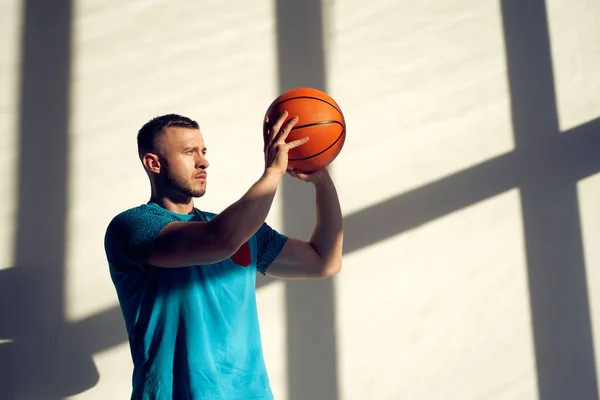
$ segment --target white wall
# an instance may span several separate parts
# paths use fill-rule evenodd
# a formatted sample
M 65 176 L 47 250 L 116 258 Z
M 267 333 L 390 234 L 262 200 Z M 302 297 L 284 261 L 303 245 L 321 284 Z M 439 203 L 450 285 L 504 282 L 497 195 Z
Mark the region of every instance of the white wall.
M 546 1 L 557 123 L 570 155 L 562 162 L 561 144 L 519 152 L 513 126 L 539 126 L 514 110 L 524 103 L 512 93 L 533 83 L 515 80 L 530 59 L 509 60 L 506 44 L 501 1 L 445 0 L 432 2 L 339 0 L 324 2 L 324 30 L 326 90 L 340 103 L 349 127 L 345 148 L 331 168 L 346 218 L 347 246 L 343 271 L 333 279 L 336 371 L 325 371 L 337 377 L 331 384 L 341 399 L 561 399 L 554 385 L 593 398 L 600 354 L 587 342 L 571 343 L 570 334 L 544 334 L 557 321 L 575 321 L 573 337 L 600 340 L 600 297 L 596 294 L 600 272 L 599 230 L 600 164 L 591 157 L 590 146 L 600 143 L 597 119 L 600 115 L 600 2 L 589 0 L 550 0 Z M 0 398 L 35 399 L 50 392 L 54 398 L 91 399 L 125 398 L 129 395 L 132 369 L 122 321 L 103 252 L 104 228 L 115 213 L 148 200 L 148 183 L 136 156 L 135 133 L 145 121 L 160 113 L 177 112 L 199 120 L 209 149 L 210 175 L 208 194 L 195 205 L 217 212 L 239 197 L 261 172 L 261 118 L 278 91 L 276 12 L 273 0 L 196 2 L 83 0 L 73 2 L 69 93 L 56 94 L 68 98 L 68 207 L 64 264 L 47 266 L 65 279 L 57 288 L 65 297 L 57 300 L 52 293 L 35 297 L 41 309 L 65 303 L 61 318 L 44 322 L 50 331 L 27 331 L 27 289 L 44 283 L 39 276 L 20 273 L 16 263 L 18 163 L 20 95 L 24 6 L 17 0 L 0 0 L 0 279 Z M 266 358 L 276 399 L 305 399 L 302 392 L 289 393 L 285 282 L 271 282 L 257 289 Z M 527 193 L 549 193 L 548 204 L 565 204 L 553 198 L 552 177 L 571 182 L 579 209 L 556 210 L 556 220 L 581 228 L 582 239 L 564 248 L 584 248 L 546 265 L 535 257 L 564 247 L 558 232 L 537 243 L 531 232 Z M 29 340 L 62 350 L 42 352 L 47 359 L 32 380 L 24 373 L 35 360 L 20 355 Z M 585 277 L 590 306 L 573 292 L 579 282 L 553 282 L 554 268 L 563 276 Z M 283 231 L 284 203 L 278 198 L 267 221 Z M 542 360 L 577 361 L 578 378 L 571 379 L 564 366 L 539 365 Z M 556 166 L 549 174 L 532 175 L 535 168 L 542 170 L 556 160 Z M 534 19 L 526 30 L 534 38 L 541 25 Z M 595 353 L 596 372 L 584 354 Z M 40 207 L 44 206 L 44 193 L 36 194 Z

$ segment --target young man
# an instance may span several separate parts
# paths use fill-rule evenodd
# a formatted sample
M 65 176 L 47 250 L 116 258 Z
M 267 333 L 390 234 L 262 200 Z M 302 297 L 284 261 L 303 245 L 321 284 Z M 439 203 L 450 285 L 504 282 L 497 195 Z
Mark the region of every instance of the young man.
M 256 305 L 255 290 L 256 271 L 278 278 L 327 278 L 341 270 L 343 233 L 341 209 L 333 182 L 325 169 L 308 175 L 288 170 L 288 151 L 305 143 L 308 138 L 285 144 L 285 139 L 298 119 L 293 117 L 284 125 L 287 114 L 283 113 L 277 121 L 265 121 L 264 146 L 265 166 L 263 174 L 240 199 L 217 215 L 194 207 L 193 199 L 204 195 L 207 183 L 207 150 L 197 122 L 174 113 L 157 117 L 145 124 L 138 133 L 138 151 L 141 162 L 150 179 L 151 195 L 149 202 L 122 212 L 113 218 L 106 230 L 105 249 L 111 275 L 125 320 L 133 362 L 132 399 L 174 399 L 265 400 L 273 398 L 263 357 Z M 309 241 L 289 238 L 277 232 L 264 222 L 285 172 L 314 185 L 316 194 L 317 222 Z

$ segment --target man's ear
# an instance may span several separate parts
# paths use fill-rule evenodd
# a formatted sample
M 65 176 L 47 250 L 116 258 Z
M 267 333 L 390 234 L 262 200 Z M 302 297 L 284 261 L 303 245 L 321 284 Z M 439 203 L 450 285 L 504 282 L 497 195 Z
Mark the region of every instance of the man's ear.
M 145 168 L 149 171 L 155 173 L 160 173 L 161 169 L 161 164 L 159 158 L 156 154 L 150 153 L 146 153 L 143 157 L 142 162 Z

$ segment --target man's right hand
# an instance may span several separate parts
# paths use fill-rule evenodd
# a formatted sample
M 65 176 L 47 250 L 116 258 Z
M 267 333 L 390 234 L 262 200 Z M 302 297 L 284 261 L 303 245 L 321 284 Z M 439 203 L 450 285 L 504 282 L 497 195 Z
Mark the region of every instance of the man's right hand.
M 285 141 L 286 137 L 288 136 L 294 126 L 298 121 L 298 117 L 292 117 L 284 126 L 283 124 L 289 113 L 284 111 L 274 123 L 266 117 L 263 131 L 264 137 L 265 170 L 274 169 L 280 172 L 283 176 L 288 168 L 288 154 L 289 150 L 302 145 L 308 141 L 310 137 L 306 137 L 287 143 Z

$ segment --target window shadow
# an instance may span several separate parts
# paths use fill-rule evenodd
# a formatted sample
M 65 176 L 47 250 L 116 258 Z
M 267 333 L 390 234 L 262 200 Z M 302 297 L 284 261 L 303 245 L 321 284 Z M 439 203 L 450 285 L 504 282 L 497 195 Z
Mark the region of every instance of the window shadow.
M 41 0 L 26 0 L 23 5 L 22 66 L 20 93 L 21 110 L 19 124 L 18 176 L 16 226 L 13 267 L 0 272 L 1 305 L 0 310 L 0 337 L 12 339 L 0 346 L 0 398 L 20 398 L 56 399 L 85 390 L 95 385 L 98 380 L 98 373 L 89 352 L 82 349 L 83 341 L 71 335 L 65 321 L 65 304 L 64 295 L 66 234 L 69 144 L 68 140 L 71 23 L 72 3 L 68 0 L 49 2 Z
M 545 4 L 544 0 L 537 0 L 526 4 L 513 0 L 501 1 L 511 97 L 511 106 L 516 150 L 345 217 L 345 255 L 508 190 L 519 188 L 521 196 L 538 385 L 541 400 L 572 398 L 598 399 L 596 374 L 576 185 L 580 179 L 600 171 L 597 151 L 600 147 L 600 118 L 564 133 L 559 132 Z M 335 347 L 333 285 L 312 286 L 293 283 L 287 285 L 288 334 L 289 398 L 336 398 L 338 389 L 332 386 L 337 376 Z M 324 69 L 320 1 L 302 9 L 289 1 L 279 0 L 277 4 L 280 84 L 280 92 L 295 86 L 326 88 Z M 306 237 L 313 222 L 310 218 L 312 200 L 304 189 L 286 182 L 283 201 L 286 207 L 284 218 L 286 233 Z M 269 279 L 259 281 L 259 287 L 269 283 Z
M 516 187 L 521 194 L 538 385 L 541 400 L 572 398 L 598 400 L 598 393 L 576 185 L 579 180 L 600 171 L 600 118 L 561 134 L 558 127 L 545 5 L 543 0 L 528 2 L 501 0 L 502 9 L 516 150 L 345 217 L 345 255 Z M 73 324 L 66 323 L 64 298 L 69 146 L 68 139 L 71 23 L 72 5 L 69 0 L 49 3 L 39 0 L 26 0 L 24 4 L 18 194 L 14 267 L 0 271 L 0 338 L 12 338 L 12 342 L 0 344 L 0 398 L 33 398 L 56 399 L 90 389 L 100 379 L 91 355 L 127 340 L 119 307 L 115 307 Z M 286 282 L 286 294 L 289 394 L 290 400 L 311 398 L 338 399 L 334 290 L 333 279 L 315 282 Z M 321 1 L 315 0 L 304 2 L 276 1 L 280 92 L 296 86 L 310 86 L 326 90 Z M 313 193 L 305 184 L 286 178 L 283 188 L 284 228 L 287 234 L 306 238 L 314 223 Z M 259 279 L 259 288 L 271 280 Z
M 334 290 L 333 279 L 313 281 L 287 281 L 285 288 L 288 360 L 288 396 L 289 400 L 321 399 L 336 400 L 338 396 L 337 383 L 337 357 L 336 352 Z M 326 91 L 325 60 L 323 37 L 322 5 L 320 0 L 309 0 L 300 2 L 292 0 L 276 0 L 276 19 L 279 85 L 279 93 L 297 87 L 311 87 Z M 286 176 L 282 185 L 283 219 L 283 230 L 286 235 L 307 239 L 310 235 L 315 222 L 314 192 L 311 185 Z
M 561 135 L 570 135 L 570 133 L 561 133 L 559 128 L 546 7 L 545 0 L 537 0 L 524 3 L 514 0 L 503 0 L 502 11 L 511 98 L 514 137 L 518 151 L 526 154 L 519 170 L 523 175 L 520 187 L 528 272 L 528 277 L 539 395 L 541 400 L 573 398 L 582 399 L 597 399 L 596 371 L 581 229 L 577 187 L 571 171 L 580 161 L 571 159 L 567 162 L 553 143 Z

